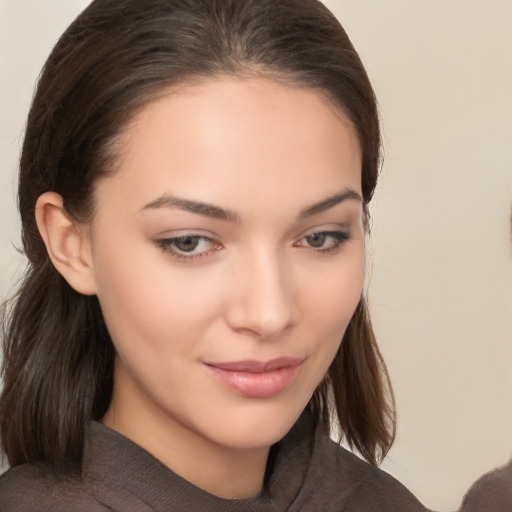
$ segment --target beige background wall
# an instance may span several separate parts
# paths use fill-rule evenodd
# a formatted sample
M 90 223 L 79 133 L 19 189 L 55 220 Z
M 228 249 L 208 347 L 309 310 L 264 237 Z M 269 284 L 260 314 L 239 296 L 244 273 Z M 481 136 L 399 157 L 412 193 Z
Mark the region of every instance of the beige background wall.
M 457 509 L 464 492 L 479 475 L 512 457 L 512 253 L 510 238 L 512 175 L 512 4 L 510 0 L 325 0 L 347 30 L 366 65 L 379 97 L 385 138 L 385 159 L 381 187 L 375 201 L 371 262 L 370 293 L 377 333 L 394 383 L 399 413 L 399 429 L 396 444 L 384 465 L 431 508 L 446 511 Z M 22 261 L 12 246 L 19 241 L 14 199 L 16 162 L 24 121 L 37 73 L 56 38 L 88 0 L 0 0 L 0 297 L 7 295 Z

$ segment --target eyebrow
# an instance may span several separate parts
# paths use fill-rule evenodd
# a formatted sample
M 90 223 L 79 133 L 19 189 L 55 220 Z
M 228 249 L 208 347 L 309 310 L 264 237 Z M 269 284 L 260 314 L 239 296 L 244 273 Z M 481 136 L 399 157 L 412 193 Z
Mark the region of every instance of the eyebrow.
M 239 218 L 236 212 L 224 209 L 214 205 L 198 201 L 190 200 L 173 196 L 165 195 L 147 204 L 142 210 L 160 208 L 164 207 L 171 208 L 175 208 L 196 214 L 230 222 L 239 222 Z
M 164 208 L 175 208 L 196 214 L 228 222 L 239 222 L 240 219 L 236 212 L 207 203 L 177 197 L 169 195 L 165 195 L 143 206 L 142 210 Z M 323 212 L 347 200 L 353 200 L 362 201 L 361 197 L 357 192 L 347 189 L 342 192 L 312 205 L 302 210 L 299 215 L 299 219 L 303 219 Z
M 299 216 L 300 220 L 323 212 L 328 210 L 333 207 L 347 200 L 353 200 L 362 201 L 362 197 L 356 192 L 350 189 L 345 189 L 345 190 L 326 199 L 312 205 L 302 210 Z

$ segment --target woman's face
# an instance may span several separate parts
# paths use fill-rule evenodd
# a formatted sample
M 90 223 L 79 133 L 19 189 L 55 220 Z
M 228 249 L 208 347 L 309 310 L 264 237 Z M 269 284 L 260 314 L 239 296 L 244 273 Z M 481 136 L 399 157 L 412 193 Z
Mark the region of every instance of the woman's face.
M 355 130 L 322 96 L 310 89 L 290 87 L 261 79 L 242 80 L 223 78 L 200 83 L 152 102 L 134 118 L 120 139 L 121 155 L 115 174 L 96 183 L 96 214 L 90 227 L 90 252 L 96 292 L 117 353 L 113 401 L 107 414 L 108 422 L 143 446 L 176 445 L 182 450 L 211 443 L 228 449 L 266 448 L 286 434 L 306 406 L 333 359 L 361 295 L 365 263 L 361 192 L 361 154 Z

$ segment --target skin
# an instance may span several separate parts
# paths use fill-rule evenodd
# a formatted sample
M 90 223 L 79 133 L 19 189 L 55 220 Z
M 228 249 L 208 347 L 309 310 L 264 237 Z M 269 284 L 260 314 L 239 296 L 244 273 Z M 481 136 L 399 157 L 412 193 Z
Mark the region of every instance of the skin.
M 38 220 L 44 237 L 55 265 L 78 291 L 97 294 L 117 354 L 112 402 L 103 422 L 143 447 L 175 472 L 210 493 L 235 499 L 254 495 L 261 491 L 269 447 L 283 437 L 297 420 L 335 356 L 345 330 L 361 296 L 365 264 L 361 195 L 361 153 L 355 130 L 344 116 L 317 92 L 264 80 L 221 77 L 169 94 L 144 107 L 129 124 L 120 139 L 121 154 L 115 173 L 96 184 L 96 212 L 90 225 L 82 226 L 65 225 L 61 202 L 56 194 L 48 194 L 38 202 Z M 289 384 L 275 395 L 264 397 L 245 396 L 224 385 L 209 371 L 206 362 L 265 361 L 289 356 L 302 361 Z M 187 210 L 188 203 L 173 201 L 171 197 L 206 203 L 228 211 L 225 219 Z M 317 232 L 342 233 L 338 239 L 333 234 L 310 236 Z

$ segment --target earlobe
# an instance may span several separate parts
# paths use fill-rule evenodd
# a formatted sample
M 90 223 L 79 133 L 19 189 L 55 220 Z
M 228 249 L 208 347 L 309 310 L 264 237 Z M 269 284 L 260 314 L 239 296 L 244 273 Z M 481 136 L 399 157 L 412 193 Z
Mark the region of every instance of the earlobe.
M 71 219 L 64 207 L 62 197 L 54 192 L 46 192 L 37 199 L 35 214 L 37 225 L 41 236 L 45 244 L 49 256 L 56 269 L 77 292 L 87 295 L 92 295 L 96 294 L 96 288 L 90 248 L 90 244 L 88 231 Z

